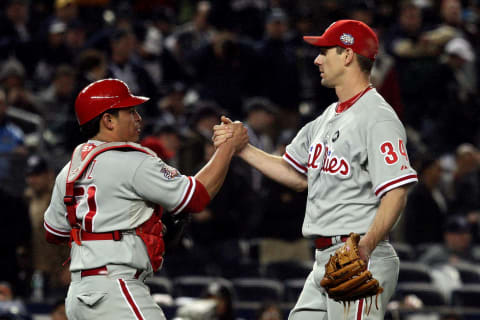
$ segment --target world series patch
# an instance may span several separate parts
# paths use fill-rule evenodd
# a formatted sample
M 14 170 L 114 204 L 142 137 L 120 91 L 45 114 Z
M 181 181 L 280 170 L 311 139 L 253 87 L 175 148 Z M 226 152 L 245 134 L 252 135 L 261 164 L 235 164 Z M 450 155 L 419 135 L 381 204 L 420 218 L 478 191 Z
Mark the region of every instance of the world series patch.
M 346 33 L 343 33 L 340 37 L 340 41 L 345 45 L 349 46 L 354 44 L 354 37 L 350 34 Z

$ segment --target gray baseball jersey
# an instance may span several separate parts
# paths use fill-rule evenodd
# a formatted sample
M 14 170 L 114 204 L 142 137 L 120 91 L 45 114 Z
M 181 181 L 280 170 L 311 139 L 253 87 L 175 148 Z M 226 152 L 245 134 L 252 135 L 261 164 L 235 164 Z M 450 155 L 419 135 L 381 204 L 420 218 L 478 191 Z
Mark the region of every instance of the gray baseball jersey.
M 74 192 L 77 203 L 76 216 L 82 225 L 82 229 L 91 232 L 106 232 L 118 230 L 132 230 L 131 234 L 125 231 L 121 241 L 83 241 L 81 246 L 72 243 L 70 271 L 89 269 L 111 264 L 130 266 L 135 269 L 152 270 L 147 252 L 141 238 L 137 236 L 133 230 L 151 217 L 156 203 L 172 213 L 181 212 L 195 192 L 196 182 L 194 178 L 181 175 L 177 170 L 165 164 L 160 158 L 138 151 L 109 150 L 97 156 L 89 165 L 80 179 L 75 182 Z M 50 205 L 45 213 L 45 227 L 48 232 L 61 237 L 69 237 L 71 228 L 66 215 L 67 211 L 63 200 L 65 194 L 66 180 L 70 163 L 68 163 L 57 176 Z M 97 141 L 88 141 L 92 147 L 101 143 Z
M 307 237 L 347 235 L 351 232 L 366 233 L 374 218 L 382 195 L 397 187 L 418 181 L 416 172 L 411 168 L 406 150 L 406 134 L 402 124 L 389 104 L 379 95 L 375 89 L 371 89 L 362 96 L 348 109 L 340 114 L 335 111 L 336 103 L 329 106 L 321 116 L 304 126 L 286 149 L 284 159 L 297 170 L 308 176 L 308 195 L 305 220 L 303 226 L 303 234 Z

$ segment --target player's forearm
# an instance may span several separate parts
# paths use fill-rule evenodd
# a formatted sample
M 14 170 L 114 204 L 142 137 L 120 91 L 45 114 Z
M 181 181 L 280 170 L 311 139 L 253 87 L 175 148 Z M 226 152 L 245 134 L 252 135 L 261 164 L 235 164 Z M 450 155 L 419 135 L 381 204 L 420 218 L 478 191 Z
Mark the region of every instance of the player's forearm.
M 407 194 L 408 186 L 403 186 L 394 189 L 388 192 L 382 197 L 381 202 L 373 222 L 369 230 L 364 238 L 365 244 L 366 242 L 372 251 L 379 242 L 385 238 L 392 228 L 398 219 L 398 218 L 405 207 L 407 199 Z
M 306 189 L 308 185 L 306 176 L 299 173 L 283 160 L 282 157 L 269 154 L 249 144 L 243 149 L 239 155 L 241 158 L 253 167 L 261 172 L 268 177 L 277 182 L 298 191 L 302 191 Z
M 216 195 L 223 184 L 229 167 L 230 163 L 235 151 L 233 146 L 229 143 L 225 143 L 217 149 L 213 156 L 209 161 L 195 176 L 196 179 L 201 182 L 207 191 L 211 199 Z

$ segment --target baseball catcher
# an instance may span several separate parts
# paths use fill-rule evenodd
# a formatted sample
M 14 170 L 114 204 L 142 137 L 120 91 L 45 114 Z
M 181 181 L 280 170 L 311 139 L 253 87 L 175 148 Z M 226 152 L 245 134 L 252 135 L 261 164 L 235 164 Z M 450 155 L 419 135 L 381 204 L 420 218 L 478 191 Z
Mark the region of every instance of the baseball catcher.
M 383 292 L 383 289 L 378 282 L 367 269 L 366 263 L 360 258 L 359 254 L 358 243 L 360 239 L 360 235 L 355 233 L 351 233 L 343 246 L 336 250 L 335 254 L 330 256 L 329 260 L 325 266 L 325 273 L 324 277 L 321 281 L 321 285 L 325 288 L 330 298 L 349 305 L 350 301 L 360 300 L 364 298 L 376 296 L 376 308 L 378 309 L 377 299 L 379 294 Z M 365 310 L 368 314 L 370 310 L 372 302 L 372 297 L 370 303 L 370 307 Z

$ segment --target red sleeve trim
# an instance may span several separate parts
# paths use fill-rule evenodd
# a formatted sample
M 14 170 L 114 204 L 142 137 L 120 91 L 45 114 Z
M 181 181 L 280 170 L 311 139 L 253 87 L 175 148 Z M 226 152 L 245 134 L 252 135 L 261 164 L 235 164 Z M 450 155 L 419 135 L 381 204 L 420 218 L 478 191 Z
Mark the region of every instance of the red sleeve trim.
M 210 202 L 210 197 L 206 189 L 201 182 L 192 177 L 188 177 L 191 184 L 187 188 L 184 198 L 180 205 L 175 208 L 172 212 L 172 214 L 177 214 L 181 212 L 197 213 L 203 210 Z
M 70 232 L 68 231 L 61 231 L 56 229 L 52 227 L 44 221 L 44 227 L 46 230 L 48 232 L 56 236 L 61 237 L 70 237 Z
M 189 176 L 188 179 L 188 184 L 182 196 L 182 199 L 179 205 L 172 210 L 171 214 L 176 214 L 182 211 L 187 205 L 190 201 L 192 197 L 195 192 L 196 186 L 196 180 Z
M 375 191 L 375 195 L 380 198 L 382 196 L 387 192 L 391 190 L 406 184 L 413 183 L 418 181 L 417 175 L 415 174 L 411 174 L 390 180 L 378 186 Z
M 290 155 L 287 153 L 286 152 L 283 156 L 283 159 L 288 163 L 295 169 L 301 173 L 306 175 L 308 170 L 307 169 L 307 168 L 302 165 Z
M 195 191 L 190 201 L 183 211 L 191 213 L 196 213 L 200 212 L 205 209 L 206 206 L 210 203 L 211 199 L 208 193 L 208 192 L 201 182 L 197 181 L 196 182 L 196 186 Z
M 54 244 L 61 244 L 65 243 L 69 241 L 69 238 L 61 237 L 53 234 L 48 231 L 46 231 L 45 234 L 45 238 L 47 242 Z

